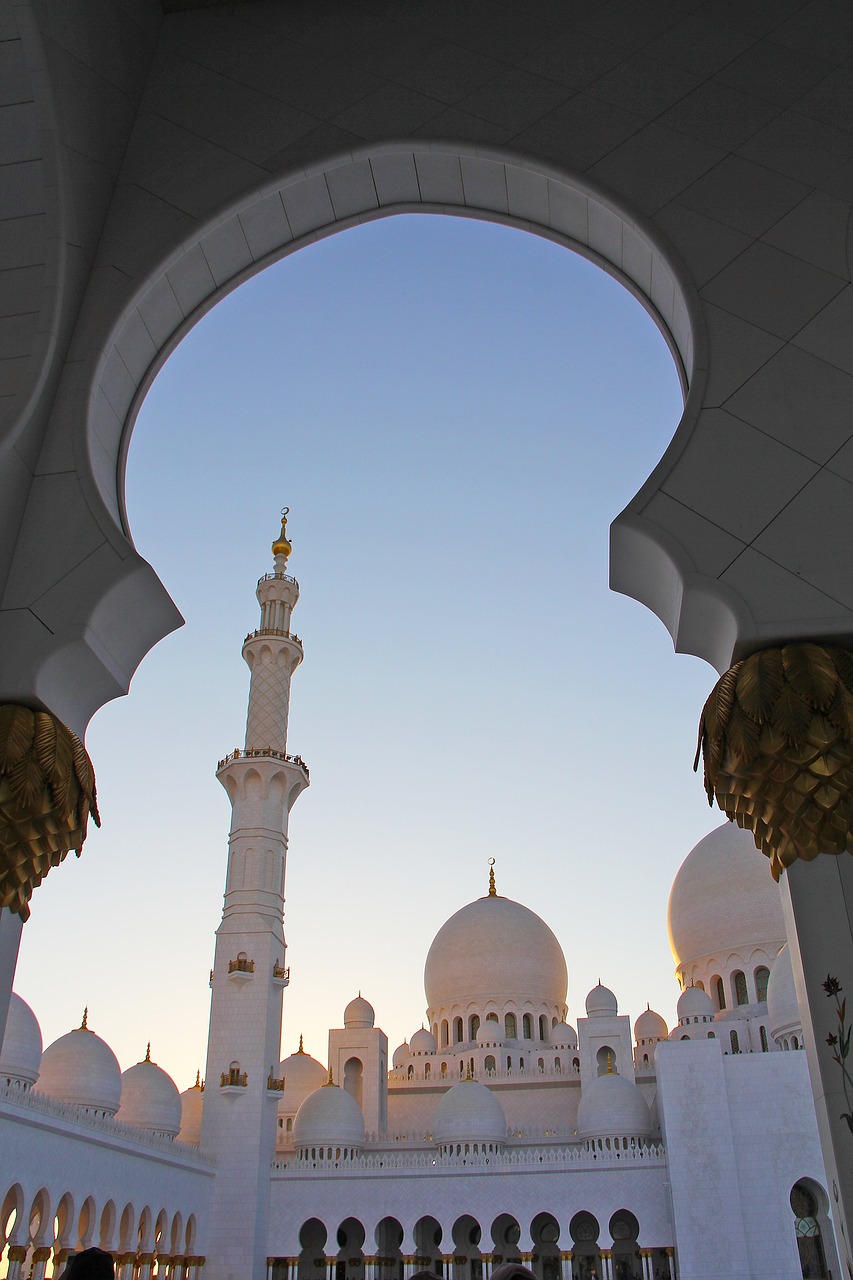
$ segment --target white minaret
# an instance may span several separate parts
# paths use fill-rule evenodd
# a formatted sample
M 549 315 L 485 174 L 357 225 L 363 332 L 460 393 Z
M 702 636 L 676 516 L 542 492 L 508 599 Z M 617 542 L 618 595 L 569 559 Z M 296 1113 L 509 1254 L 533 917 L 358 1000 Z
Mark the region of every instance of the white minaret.
M 260 627 L 245 638 L 242 652 L 251 672 L 245 745 L 218 763 L 217 776 L 229 795 L 232 813 L 223 915 L 216 937 L 201 1145 L 217 1158 L 216 1176 L 209 1227 L 208 1280 L 265 1280 L 266 1267 L 270 1166 L 275 1154 L 283 989 L 287 984 L 283 920 L 288 814 L 310 779 L 301 757 L 287 754 L 287 732 L 291 676 L 303 657 L 301 641 L 291 630 L 291 615 L 299 596 L 298 582 L 285 572 L 291 549 L 286 533 L 286 507 L 280 537 L 273 543 L 274 571 L 261 577 L 256 592 L 261 608 Z

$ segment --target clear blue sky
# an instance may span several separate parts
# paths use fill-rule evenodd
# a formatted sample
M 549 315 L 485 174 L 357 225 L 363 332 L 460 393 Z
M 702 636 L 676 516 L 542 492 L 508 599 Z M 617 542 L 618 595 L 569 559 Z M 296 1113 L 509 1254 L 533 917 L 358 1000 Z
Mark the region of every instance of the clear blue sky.
M 98 713 L 86 739 L 98 773 L 104 827 L 36 892 L 15 987 L 36 1009 L 48 1042 L 80 1022 L 83 1005 L 125 1068 L 151 1051 L 184 1089 L 204 1062 L 214 930 L 221 912 L 230 807 L 214 776 L 217 758 L 243 741 L 248 674 L 239 654 L 243 636 L 257 624 L 256 579 L 269 569 L 279 507 L 291 506 L 292 567 L 303 592 L 294 621 L 306 650 L 293 685 L 290 744 L 310 765 L 312 784 L 292 813 L 285 926 L 293 981 L 285 999 L 284 1053 L 299 1042 L 325 1062 L 327 1031 L 359 988 L 372 1002 L 393 1049 L 424 1017 L 423 964 L 430 941 L 447 916 L 487 889 L 488 857 L 495 856 L 498 891 L 530 906 L 552 926 L 568 956 L 570 1021 L 600 976 L 633 1019 L 650 1001 L 672 1024 L 676 994 L 664 916 L 672 876 L 691 846 L 719 821 L 691 768 L 699 713 L 716 675 L 703 661 L 673 654 L 670 638 L 652 613 L 607 589 L 608 527 L 662 454 L 681 413 L 681 397 L 672 358 L 651 319 L 620 285 L 569 251 L 520 231 L 464 219 L 405 215 L 350 230 L 298 252 L 235 291 L 190 333 L 163 369 L 142 408 L 129 454 L 128 505 L 133 535 L 182 610 L 187 624 L 144 660 L 130 693 Z

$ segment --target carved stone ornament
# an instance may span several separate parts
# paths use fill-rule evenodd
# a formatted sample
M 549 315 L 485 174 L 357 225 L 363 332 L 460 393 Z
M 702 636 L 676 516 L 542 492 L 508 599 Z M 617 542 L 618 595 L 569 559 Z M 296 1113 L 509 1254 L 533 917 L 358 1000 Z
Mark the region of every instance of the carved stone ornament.
M 50 868 L 60 864 L 72 848 L 79 855 L 86 837 L 89 816 L 99 826 L 95 779 L 92 763 L 79 738 L 50 713 L 12 704 L 0 705 L 0 904 L 26 920 L 30 914 L 29 899 Z
M 732 666 L 718 681 L 706 703 L 701 717 L 695 767 L 702 752 L 706 794 L 739 826 L 752 831 L 756 846 L 770 858 L 772 875 L 777 881 L 783 869 L 799 858 L 810 861 L 820 853 L 837 854 L 853 851 L 853 652 L 804 642 L 761 651 Z

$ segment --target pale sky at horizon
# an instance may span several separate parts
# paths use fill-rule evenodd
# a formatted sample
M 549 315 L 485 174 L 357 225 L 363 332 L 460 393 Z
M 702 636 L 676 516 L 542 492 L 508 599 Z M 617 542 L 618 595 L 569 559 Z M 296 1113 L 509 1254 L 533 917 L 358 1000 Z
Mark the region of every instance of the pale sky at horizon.
M 83 1008 L 125 1068 L 144 1057 L 146 1043 L 183 1090 L 204 1064 L 214 930 L 220 920 L 230 808 L 214 774 L 217 759 L 243 741 L 249 673 L 239 654 L 244 635 L 257 625 L 256 579 L 269 568 L 280 506 L 291 507 L 292 569 L 302 588 L 294 622 L 306 651 L 293 682 L 289 744 L 311 768 L 311 784 L 291 815 L 285 923 L 292 980 L 285 997 L 283 1055 L 299 1043 L 325 1062 L 327 1031 L 359 988 L 372 1003 L 392 1049 L 424 1020 L 423 964 L 434 933 L 453 912 L 487 891 L 488 857 L 495 856 L 498 890 L 542 915 L 564 946 L 569 972 L 569 1021 L 582 1015 L 585 993 L 601 977 L 633 1020 L 650 1002 L 672 1025 L 677 994 L 664 920 L 671 878 L 693 844 L 721 821 L 691 769 L 699 714 L 717 675 L 704 661 L 674 654 L 664 626 L 643 606 L 607 590 L 607 527 L 648 475 L 673 434 L 682 410 L 677 375 L 663 338 L 635 298 L 597 267 L 552 243 L 510 228 L 460 218 L 414 215 L 375 221 L 309 246 L 241 286 L 198 324 L 169 359 L 143 404 L 129 453 L 127 503 L 135 544 L 160 575 L 187 621 L 141 664 L 130 693 L 97 713 L 86 739 L 98 776 L 103 826 L 35 892 L 14 988 L 35 1008 L 47 1043 L 80 1023 Z

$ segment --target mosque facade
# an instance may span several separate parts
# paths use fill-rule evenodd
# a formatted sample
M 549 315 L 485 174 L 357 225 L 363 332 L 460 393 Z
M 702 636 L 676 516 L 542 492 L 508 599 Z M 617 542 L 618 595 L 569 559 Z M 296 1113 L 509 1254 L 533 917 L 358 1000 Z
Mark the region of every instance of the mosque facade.
M 34 1280 L 60 1275 L 69 1253 L 94 1243 L 114 1253 L 120 1280 L 407 1280 L 424 1268 L 450 1280 L 486 1280 L 499 1263 L 518 1259 L 542 1280 L 807 1280 L 840 1275 L 833 1223 L 833 1190 L 825 1174 L 778 891 L 748 836 L 727 823 L 701 840 L 681 865 L 669 898 L 668 925 L 680 992 L 673 1026 L 649 1007 L 632 1024 L 608 986 L 596 985 L 571 1025 L 565 954 L 550 927 L 524 905 L 500 894 L 492 871 L 485 895 L 459 908 L 439 930 L 425 960 L 425 1019 L 392 1053 L 369 1000 L 357 994 L 329 1034 L 325 1063 L 300 1049 L 281 1061 L 282 1003 L 288 981 L 283 926 L 288 814 L 309 781 L 307 766 L 286 748 L 291 679 L 304 654 L 291 622 L 300 586 L 286 571 L 290 547 L 283 522 L 272 570 L 257 583 L 261 622 L 242 645 L 251 676 L 245 747 L 218 762 L 217 774 L 233 805 L 224 908 L 216 938 L 206 1075 L 183 1093 L 149 1055 L 123 1073 L 110 1047 L 84 1022 L 45 1048 L 34 1011 L 13 994 L 0 1055 L 0 1277 Z

